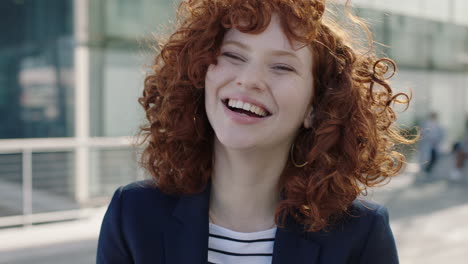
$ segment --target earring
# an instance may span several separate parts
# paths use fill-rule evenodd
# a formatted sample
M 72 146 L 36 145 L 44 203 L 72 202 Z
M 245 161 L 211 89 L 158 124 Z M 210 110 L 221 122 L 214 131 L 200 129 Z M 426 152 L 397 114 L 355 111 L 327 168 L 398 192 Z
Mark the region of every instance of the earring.
M 193 123 L 194 129 L 197 135 L 200 137 L 201 133 L 199 131 L 198 127 L 197 122 L 200 122 L 200 118 L 197 117 L 199 106 L 200 105 L 197 105 L 193 114 Z
M 197 120 L 197 115 L 198 109 L 198 105 L 197 105 L 194 112 L 193 117 L 194 126 L 196 127 L 197 125 L 196 126 Z
M 295 167 L 300 168 L 306 166 L 308 163 L 308 161 L 306 161 L 302 164 L 297 164 L 295 161 L 293 152 L 294 152 L 295 143 L 293 143 L 291 147 L 290 153 L 291 161 Z
M 303 123 L 304 128 L 309 129 L 312 127 L 312 123 L 314 116 L 313 109 L 311 108 L 308 113 L 306 118 Z

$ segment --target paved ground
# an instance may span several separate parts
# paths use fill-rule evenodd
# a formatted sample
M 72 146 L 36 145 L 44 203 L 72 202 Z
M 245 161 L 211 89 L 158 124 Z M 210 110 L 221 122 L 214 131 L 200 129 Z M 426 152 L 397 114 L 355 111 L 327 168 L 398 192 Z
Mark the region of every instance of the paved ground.
M 72 221 L 50 224 L 46 224 L 22 228 L 13 228 L 0 230 L 0 264 L 80 264 L 95 263 L 97 239 L 101 222 L 106 208 L 99 208 L 91 211 L 91 217 L 77 221 Z
M 468 171 L 465 169 L 465 178 L 458 182 L 452 182 L 448 180 L 453 162 L 451 156 L 445 156 L 440 162 L 432 174 L 428 175 L 418 172 L 417 166 L 409 166 L 408 172 L 393 179 L 392 183 L 368 195 L 376 201 L 386 205 L 389 209 L 392 227 L 399 251 L 401 264 L 432 264 L 447 263 L 454 264 L 468 263 Z
M 25 249 L 21 249 L 10 251 L 4 253 L 0 252 L 0 263 L 5 264 L 73 264 L 78 264 L 95 263 L 96 247 L 96 242 L 95 238 L 90 240 L 85 240 L 68 242 L 57 244 L 51 244 L 43 246 L 39 246 Z
M 400 262 L 404 264 L 436 264 L 443 263 L 458 264 L 467 263 L 468 255 L 468 179 L 458 183 L 450 183 L 446 179 L 451 167 L 451 159 L 447 157 L 440 162 L 433 175 L 427 176 L 417 172 L 417 166 L 409 165 L 405 173 L 394 179 L 390 184 L 369 193 L 369 198 L 386 205 L 389 209 L 392 226 L 397 241 L 400 257 Z M 105 208 L 100 208 L 90 218 L 78 221 L 21 228 L 0 230 L 0 264 L 79 264 L 94 263 L 99 227 Z

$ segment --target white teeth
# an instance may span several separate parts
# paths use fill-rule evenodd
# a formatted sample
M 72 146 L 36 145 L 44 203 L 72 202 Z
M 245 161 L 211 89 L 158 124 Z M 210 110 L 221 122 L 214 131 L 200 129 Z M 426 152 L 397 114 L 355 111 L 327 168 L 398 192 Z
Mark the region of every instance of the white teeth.
M 251 111 L 251 106 L 253 106 L 249 103 L 244 103 L 242 108 L 247 111 Z
M 252 110 L 252 107 L 251 110 L 249 110 L 259 115 L 264 116 L 267 114 L 260 108 L 256 106 L 254 106 Z
M 249 103 L 245 103 L 241 101 L 232 99 L 228 99 L 228 106 L 231 107 L 245 110 L 254 113 L 263 117 L 267 115 L 267 111 L 258 106 L 253 105 Z
M 257 114 L 259 114 L 259 108 L 256 106 L 252 105 L 249 111 L 253 112 Z

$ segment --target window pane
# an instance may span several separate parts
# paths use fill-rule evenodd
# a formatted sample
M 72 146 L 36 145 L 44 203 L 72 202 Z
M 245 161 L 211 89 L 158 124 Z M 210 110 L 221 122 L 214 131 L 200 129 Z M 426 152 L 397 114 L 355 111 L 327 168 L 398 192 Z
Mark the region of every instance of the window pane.
M 0 217 L 5 216 L 9 216 L 22 214 L 23 210 L 22 198 L 23 194 L 22 189 L 22 154 L 0 154 Z
M 142 108 L 137 101 L 143 90 L 144 74 L 146 70 L 146 66 L 150 65 L 155 54 L 151 46 L 155 44 L 153 33 L 163 31 L 161 25 L 168 25 L 168 21 L 174 18 L 176 2 L 169 0 L 160 1 L 146 0 L 127 1 L 123 0 L 114 1 L 91 1 L 90 16 L 90 91 L 90 136 L 131 136 L 137 134 L 139 126 L 144 122 L 145 115 Z
M 135 150 L 131 147 L 126 147 L 124 148 L 96 148 L 91 151 L 90 156 L 90 197 L 94 198 L 101 197 L 107 197 L 113 194 L 114 191 L 119 187 L 133 181 L 143 178 L 143 174 L 142 169 L 137 166 L 137 158 Z
M 33 213 L 39 213 L 63 210 L 69 210 L 76 209 L 80 206 L 75 202 L 74 192 L 75 194 L 74 169 L 74 153 L 70 151 L 65 152 L 33 153 L 32 158 L 32 174 L 33 184 L 32 203 Z
M 66 137 L 73 135 L 73 49 L 72 0 L 62 0 L 30 1 L 0 1 L 0 63 L 0 138 Z

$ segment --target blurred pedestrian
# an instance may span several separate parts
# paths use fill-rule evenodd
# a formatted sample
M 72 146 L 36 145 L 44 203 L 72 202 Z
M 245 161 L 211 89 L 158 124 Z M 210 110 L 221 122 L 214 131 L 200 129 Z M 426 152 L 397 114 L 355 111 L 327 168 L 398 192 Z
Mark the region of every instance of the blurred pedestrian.
M 457 142 L 454 144 L 452 154 L 454 158 L 454 166 L 452 170 L 449 175 L 449 180 L 455 182 L 461 181 L 464 177 L 464 173 L 465 163 L 468 153 L 468 136 L 465 136 L 462 141 Z
M 431 112 L 428 119 L 423 123 L 421 130 L 421 139 L 419 144 L 420 156 L 420 162 L 423 167 L 423 171 L 430 174 L 439 158 L 440 146 L 442 141 L 444 137 L 444 133 L 443 129 L 439 123 L 437 113 Z
M 175 32 L 162 44 L 145 83 L 145 89 L 140 101 L 146 112 L 148 123 L 142 130 L 146 143 L 141 162 L 152 176 L 151 180 L 130 184 L 115 191 L 102 225 L 97 254 L 97 263 L 305 263 L 365 263 L 396 264 L 398 258 L 386 208 L 357 198 L 367 188 L 376 186 L 398 173 L 405 159 L 393 149 L 394 144 L 409 143 L 392 125 L 396 120 L 391 104 L 403 102 L 394 96 L 387 78 L 396 67 L 392 60 L 379 58 L 369 49 L 359 50 L 355 44 L 355 35 L 348 32 L 330 17 L 324 18 L 325 1 L 255 0 L 192 0 L 182 2 L 179 8 L 179 18 Z M 399 93 L 397 97 L 409 98 L 405 93 Z M 356 23 L 366 31 L 365 23 Z M 361 21 L 352 15 L 350 21 Z M 377 89 L 375 83 L 386 89 Z

